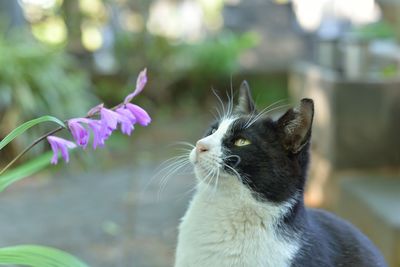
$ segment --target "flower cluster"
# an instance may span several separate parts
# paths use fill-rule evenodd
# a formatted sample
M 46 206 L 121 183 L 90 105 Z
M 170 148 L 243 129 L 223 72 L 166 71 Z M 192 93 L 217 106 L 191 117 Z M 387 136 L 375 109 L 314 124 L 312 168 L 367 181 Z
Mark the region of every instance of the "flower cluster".
M 63 158 L 67 163 L 69 160 L 68 148 L 72 148 L 79 146 L 85 149 L 88 145 L 91 132 L 93 137 L 92 141 L 93 149 L 104 146 L 105 142 L 118 127 L 119 124 L 122 134 L 131 135 L 135 124 L 146 126 L 151 122 L 151 119 L 147 112 L 142 108 L 129 102 L 142 91 L 147 82 L 146 69 L 144 69 L 138 76 L 135 90 L 125 98 L 124 102 L 111 109 L 106 108 L 103 104 L 101 104 L 91 109 L 88 113 L 86 117 L 78 118 L 74 118 L 67 121 L 67 126 L 71 133 L 75 143 L 55 136 L 48 136 L 47 139 L 54 153 L 51 162 L 53 164 L 57 164 L 58 160 L 58 151 L 60 151 Z

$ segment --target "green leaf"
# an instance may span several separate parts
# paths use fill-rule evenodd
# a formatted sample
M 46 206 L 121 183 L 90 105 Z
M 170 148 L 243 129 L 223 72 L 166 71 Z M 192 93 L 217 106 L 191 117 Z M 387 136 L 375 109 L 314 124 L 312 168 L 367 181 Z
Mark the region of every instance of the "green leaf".
M 26 122 L 19 126 L 6 136 L 0 143 L 0 150 L 10 142 L 18 136 L 30 128 L 40 123 L 45 122 L 53 122 L 65 128 L 66 127 L 64 123 L 62 121 L 55 117 L 46 115 Z
M 35 245 L 19 245 L 10 247 L 0 248 L 0 265 L 7 265 L 12 264 L 35 267 L 88 267 L 88 265 L 79 260 L 73 256 L 67 253 L 60 250 L 48 247 L 41 246 Z
M 13 183 L 33 174 L 37 172 L 45 167 L 50 164 L 50 161 L 53 153 L 50 151 L 16 168 L 8 171 L 6 174 L 0 175 L 0 192 L 1 192 Z

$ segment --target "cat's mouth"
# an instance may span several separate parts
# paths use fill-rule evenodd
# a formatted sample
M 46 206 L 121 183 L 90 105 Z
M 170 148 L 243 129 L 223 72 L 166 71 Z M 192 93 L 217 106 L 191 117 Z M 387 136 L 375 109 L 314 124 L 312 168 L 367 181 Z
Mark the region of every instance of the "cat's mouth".
M 206 179 L 212 176 L 218 175 L 222 171 L 222 167 L 221 160 L 218 155 L 212 152 L 202 153 L 201 154 L 197 153 L 195 149 L 193 149 L 190 154 L 189 157 L 190 162 L 193 164 L 195 171 L 198 175 L 200 179 Z

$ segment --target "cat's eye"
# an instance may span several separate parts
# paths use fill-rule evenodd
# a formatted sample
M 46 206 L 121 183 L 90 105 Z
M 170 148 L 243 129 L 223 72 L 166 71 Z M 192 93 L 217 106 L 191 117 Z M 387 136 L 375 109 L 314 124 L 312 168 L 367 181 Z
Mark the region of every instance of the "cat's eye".
M 252 143 L 248 140 L 243 138 L 240 138 L 238 139 L 234 142 L 235 147 L 236 146 L 240 146 L 238 147 L 242 146 L 245 146 L 250 144 Z
M 217 129 L 216 128 L 212 128 L 210 132 L 210 135 L 215 133 Z

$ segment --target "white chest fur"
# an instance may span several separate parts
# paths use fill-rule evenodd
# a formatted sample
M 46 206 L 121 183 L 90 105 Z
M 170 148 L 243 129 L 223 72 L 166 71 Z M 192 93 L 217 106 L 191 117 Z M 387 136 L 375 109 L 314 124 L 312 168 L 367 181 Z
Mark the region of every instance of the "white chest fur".
M 298 250 L 299 244 L 294 236 L 291 240 L 286 240 L 276 232 L 276 219 L 280 217 L 290 208 L 290 204 L 277 206 L 261 203 L 254 200 L 248 191 L 227 189 L 223 193 L 219 190 L 213 194 L 209 189 L 200 188 L 194 197 L 180 225 L 175 267 L 277 267 L 290 266 L 291 260 Z

